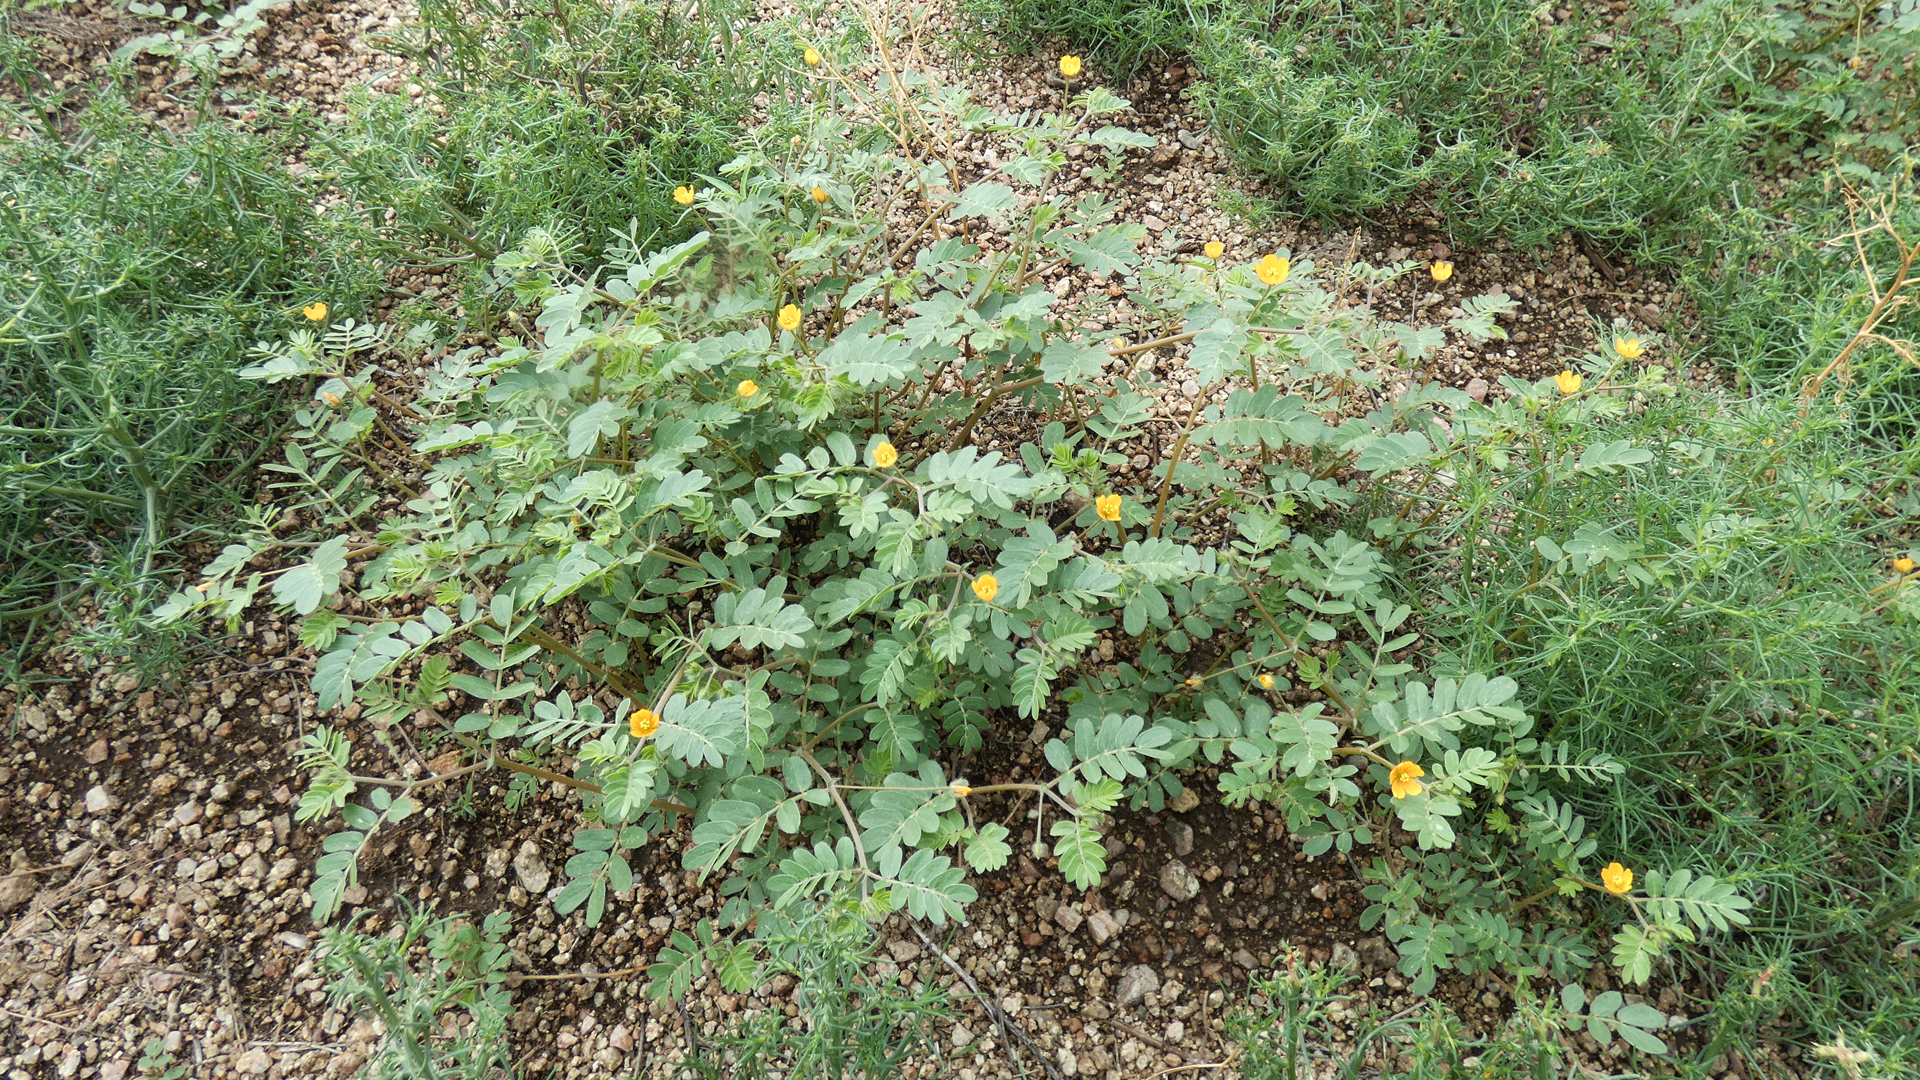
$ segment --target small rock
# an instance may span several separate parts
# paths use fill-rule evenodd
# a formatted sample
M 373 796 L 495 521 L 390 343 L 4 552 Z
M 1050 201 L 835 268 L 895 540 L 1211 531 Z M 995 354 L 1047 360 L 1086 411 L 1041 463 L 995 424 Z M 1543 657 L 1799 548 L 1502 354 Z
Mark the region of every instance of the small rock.
M 89 745 L 84 755 L 84 760 L 89 764 L 97 765 L 105 762 L 112 752 L 106 738 L 102 737 Z
M 1397 955 L 1384 936 L 1376 935 L 1359 940 L 1356 952 L 1362 965 L 1370 972 L 1376 972 L 1390 968 L 1396 963 Z
M 1184 1038 L 1185 1030 L 1184 1022 L 1178 1020 L 1170 1021 L 1165 1030 L 1165 1039 L 1171 1043 L 1177 1043 Z
M 1171 841 L 1173 852 L 1177 857 L 1184 857 L 1192 852 L 1194 844 L 1194 831 L 1192 827 L 1184 822 L 1174 821 L 1167 825 L 1166 830 Z
M 39 890 L 34 874 L 16 873 L 0 879 L 0 912 L 10 912 L 26 904 Z
M 1465 391 L 1470 398 L 1477 403 L 1484 403 L 1490 388 L 1488 382 L 1484 379 L 1476 377 L 1468 381 L 1465 387 Z
M 1163 219 L 1151 214 L 1142 216 L 1142 223 L 1151 231 L 1157 233 L 1166 230 L 1167 224 Z
M 1641 322 L 1649 326 L 1657 325 L 1662 321 L 1663 311 L 1655 304 L 1642 304 L 1636 310 L 1636 315 Z
M 1168 803 L 1168 809 L 1177 813 L 1185 813 L 1194 809 L 1200 804 L 1199 796 L 1190 788 L 1186 788 Z
M 311 945 L 309 936 L 290 931 L 277 934 L 276 940 L 290 949 L 297 951 L 304 951 Z
M 132 1065 L 129 1061 L 124 1059 L 102 1064 L 99 1075 L 100 1080 L 123 1080 Z
M 1234 950 L 1232 957 L 1234 962 L 1245 969 L 1251 971 L 1256 970 L 1263 966 L 1258 958 L 1248 950 L 1244 948 Z
M 1152 968 L 1144 964 L 1137 964 L 1124 971 L 1115 986 L 1116 996 L 1116 1004 L 1122 1008 L 1142 1001 L 1148 993 L 1157 991 L 1161 986 L 1159 976 Z
M 1204 140 L 1200 135 L 1180 128 L 1175 134 L 1180 144 L 1190 150 L 1198 150 L 1204 146 Z
M 1054 913 L 1054 921 L 1069 933 L 1075 932 L 1083 922 L 1083 915 L 1076 905 L 1060 905 Z
M 609 1035 L 608 1041 L 610 1046 L 622 1052 L 630 1051 L 635 1045 L 630 1031 L 627 1025 L 622 1024 L 615 1027 Z
M 1114 916 L 1105 911 L 1096 911 L 1087 917 L 1087 926 L 1097 945 L 1104 945 L 1122 930 L 1122 923 Z
M 1359 966 L 1359 959 L 1354 949 L 1346 943 L 1335 941 L 1331 949 L 1331 963 L 1336 967 L 1356 970 Z
M 952 1037 L 953 1044 L 956 1050 L 963 1049 L 973 1043 L 975 1037 L 969 1028 L 963 1024 L 958 1024 L 953 1028 Z
M 204 813 L 204 807 L 198 802 L 192 799 L 176 808 L 172 816 L 176 823 L 182 825 L 191 825 L 201 820 Z
M 130 693 L 139 688 L 140 679 L 137 673 L 131 672 L 125 672 L 118 677 L 114 685 L 114 690 L 119 693 L 124 694 Z
M 1078 1065 L 1075 1053 L 1071 1047 L 1062 1045 L 1057 1051 L 1057 1060 L 1059 1071 L 1064 1076 L 1074 1076 L 1078 1074 Z
M 512 861 L 512 866 L 521 885 L 531 896 L 544 893 L 551 879 L 551 872 L 541 858 L 538 845 L 530 839 L 523 842 L 517 854 Z
M 922 948 L 918 943 L 902 939 L 897 939 L 888 943 L 887 948 L 889 953 L 897 963 L 903 964 L 912 962 L 921 956 Z
M 1171 898 L 1177 902 L 1183 902 L 1191 899 L 1199 893 L 1201 886 L 1199 879 L 1181 862 L 1175 861 L 1167 864 L 1162 870 L 1159 876 L 1160 887 Z
M 118 798 L 111 793 L 104 785 L 96 785 L 87 791 L 84 797 L 84 805 L 89 814 L 101 814 L 106 813 L 116 808 L 120 805 Z
M 265 1073 L 271 1065 L 271 1059 L 265 1050 L 258 1048 L 254 1048 L 241 1055 L 235 1063 L 236 1070 L 244 1074 L 257 1075 Z

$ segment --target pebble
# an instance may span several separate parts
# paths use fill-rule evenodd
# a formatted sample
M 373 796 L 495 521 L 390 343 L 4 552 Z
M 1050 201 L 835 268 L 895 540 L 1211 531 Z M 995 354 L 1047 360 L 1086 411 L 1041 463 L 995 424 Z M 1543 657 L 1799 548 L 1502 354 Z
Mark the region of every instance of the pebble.
M 1185 813 L 1197 808 L 1200 802 L 1198 794 L 1191 788 L 1184 788 L 1179 795 L 1175 796 L 1167 805 L 1169 810 L 1178 813 Z
M 96 785 L 87 791 L 84 797 L 84 806 L 89 814 L 103 814 L 119 807 L 120 801 L 103 785 Z
M 1115 916 L 1103 911 L 1096 911 L 1087 916 L 1087 926 L 1097 945 L 1104 945 L 1121 931 L 1123 925 Z
M 895 962 L 903 964 L 912 962 L 920 957 L 922 950 L 921 944 L 904 939 L 897 939 L 888 943 L 887 948 Z
M 1184 857 L 1192 852 L 1194 844 L 1194 831 L 1190 825 L 1179 821 L 1169 822 L 1166 828 L 1175 856 Z
M 1173 861 L 1162 868 L 1159 877 L 1160 887 L 1168 896 L 1177 902 L 1183 902 L 1191 899 L 1198 894 L 1201 888 L 1201 882 L 1184 863 Z
M 1055 911 L 1054 921 L 1069 933 L 1075 932 L 1083 922 L 1083 915 L 1077 906 L 1063 904 Z
M 1470 398 L 1477 403 L 1484 403 L 1490 388 L 1488 382 L 1482 378 L 1476 377 L 1469 380 L 1465 387 L 1465 391 Z
M 110 746 L 106 738 L 102 737 L 95 740 L 85 751 L 84 759 L 88 764 L 97 765 L 105 762 L 111 754 Z
M 1153 968 L 1144 964 L 1137 964 L 1125 970 L 1115 984 L 1116 1004 L 1122 1008 L 1141 1002 L 1147 994 L 1158 990 L 1161 985 L 1160 978 Z
M 538 845 L 532 839 L 524 840 L 512 862 L 514 872 L 522 887 L 532 896 L 544 893 L 551 879 L 551 872 L 542 859 Z

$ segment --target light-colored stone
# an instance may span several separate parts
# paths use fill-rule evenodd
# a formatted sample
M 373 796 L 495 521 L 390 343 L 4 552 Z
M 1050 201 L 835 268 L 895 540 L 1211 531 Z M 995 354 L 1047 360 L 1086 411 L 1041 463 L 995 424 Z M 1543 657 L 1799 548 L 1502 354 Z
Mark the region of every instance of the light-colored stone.
M 255 1047 L 245 1052 L 235 1061 L 235 1069 L 242 1074 L 251 1075 L 257 1075 L 264 1074 L 272 1064 L 271 1059 L 267 1052 L 263 1049 Z
M 1163 891 L 1176 902 L 1183 902 L 1191 899 L 1198 894 L 1201 888 L 1201 882 L 1183 862 L 1173 861 L 1165 865 L 1160 872 L 1159 883 Z
M 1177 813 L 1186 813 L 1198 807 L 1200 801 L 1198 795 L 1190 788 L 1184 788 L 1181 793 L 1168 803 L 1168 809 Z
M 1192 852 L 1194 844 L 1194 829 L 1184 822 L 1174 821 L 1165 826 L 1175 857 L 1184 857 Z
M 520 883 L 530 895 L 537 895 L 544 892 L 551 879 L 551 872 L 541 857 L 539 847 L 532 839 L 523 841 L 511 864 Z
M 1157 991 L 1161 985 L 1159 976 L 1152 968 L 1144 964 L 1138 964 L 1126 969 L 1119 978 L 1115 986 L 1116 1004 L 1123 1007 L 1139 1003 L 1150 993 Z
M 1096 911 L 1087 916 L 1086 924 L 1097 945 L 1104 945 L 1121 931 L 1123 925 L 1114 916 L 1105 911 Z
M 1083 922 L 1083 915 L 1077 906 L 1062 904 L 1055 910 L 1054 921 L 1069 933 L 1076 931 Z
M 897 963 L 909 963 L 919 958 L 923 949 L 918 943 L 902 939 L 897 939 L 888 943 L 887 948 L 889 953 Z

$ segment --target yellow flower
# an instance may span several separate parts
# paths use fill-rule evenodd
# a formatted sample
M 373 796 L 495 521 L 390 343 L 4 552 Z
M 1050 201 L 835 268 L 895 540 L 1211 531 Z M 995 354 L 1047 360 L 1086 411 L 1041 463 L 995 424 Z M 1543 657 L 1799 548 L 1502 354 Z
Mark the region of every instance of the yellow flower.
M 803 58 L 807 66 L 816 67 L 820 65 L 822 61 L 822 55 L 814 48 L 809 46 L 804 49 Z
M 963 798 L 967 797 L 971 794 L 973 789 L 968 785 L 959 781 L 955 781 L 950 786 L 950 790 L 953 796 L 957 798 Z
M 320 396 L 330 406 L 337 406 L 341 404 L 342 399 L 339 395 L 329 392 L 322 392 Z
M 1895 570 L 1904 575 L 1912 572 L 1916 566 L 1915 560 L 1904 555 L 1893 560 L 1893 566 Z
M 1430 273 L 1433 280 L 1437 282 L 1445 282 L 1451 277 L 1453 270 L 1453 265 L 1450 261 L 1439 260 L 1430 264 Z
M 1624 867 L 1618 862 L 1611 862 L 1601 873 L 1602 881 L 1607 891 L 1617 895 L 1624 895 L 1632 890 L 1634 879 L 1633 871 Z
M 823 204 L 829 201 L 829 195 L 821 186 L 813 186 L 810 193 L 812 198 L 816 203 Z
M 1123 499 L 1120 494 L 1110 494 L 1097 497 L 1095 501 L 1096 510 L 1100 519 L 1108 521 L 1118 522 L 1120 518 L 1120 512 Z
M 674 188 L 673 197 L 676 202 L 684 207 L 692 205 L 696 197 L 695 189 L 689 185 L 681 185 Z
M 777 321 L 780 328 L 786 331 L 795 331 L 800 328 L 802 320 L 802 313 L 796 305 L 789 304 L 782 307 L 778 312 Z
M 1269 286 L 1276 286 L 1286 281 L 1290 271 L 1290 260 L 1270 253 L 1256 264 L 1256 272 L 1260 281 Z
M 1563 395 L 1570 395 L 1579 391 L 1583 383 L 1583 376 L 1570 370 L 1565 370 L 1555 376 L 1553 380 L 1556 386 Z
M 1198 689 L 1204 685 L 1204 678 L 1198 675 L 1194 675 L 1186 678 L 1185 683 L 1189 688 Z
M 737 386 L 736 390 L 738 395 L 743 398 L 750 398 L 754 396 L 760 391 L 756 381 L 749 379 L 741 381 Z
M 1391 768 L 1389 776 L 1392 796 L 1396 800 L 1420 794 L 1425 788 L 1417 779 L 1425 775 L 1424 770 L 1413 761 L 1403 761 Z
M 1262 673 L 1257 677 L 1257 681 L 1261 688 L 1270 690 L 1275 686 L 1275 678 L 1270 673 Z
M 1217 241 L 1210 241 L 1205 245 L 1204 252 L 1206 257 L 1210 259 L 1217 260 L 1221 258 L 1225 251 L 1224 243 Z
M 303 315 L 310 320 L 316 322 L 321 322 L 326 319 L 329 309 L 325 302 L 316 302 L 306 306 L 301 309 Z
M 974 580 L 971 587 L 973 592 L 982 602 L 991 603 L 997 595 L 999 587 L 997 579 L 992 573 L 980 575 Z
M 1082 60 L 1077 56 L 1068 55 L 1060 57 L 1059 64 L 1059 69 L 1062 76 L 1070 80 L 1076 78 L 1082 73 Z
M 871 452 L 873 461 L 878 468 L 892 468 L 898 459 L 898 453 L 896 448 L 888 441 L 883 440 L 875 445 Z
M 658 717 L 650 708 L 640 708 L 630 715 L 630 735 L 636 739 L 643 739 L 654 735 L 660 726 Z
M 1645 354 L 1646 348 L 1637 338 L 1614 337 L 1613 344 L 1615 351 L 1625 359 L 1635 359 Z

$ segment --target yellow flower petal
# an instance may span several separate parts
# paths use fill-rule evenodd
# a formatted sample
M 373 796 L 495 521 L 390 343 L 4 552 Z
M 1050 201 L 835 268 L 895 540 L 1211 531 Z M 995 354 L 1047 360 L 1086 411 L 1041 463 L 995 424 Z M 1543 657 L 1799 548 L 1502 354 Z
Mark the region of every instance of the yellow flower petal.
M 1205 245 L 1204 252 L 1207 258 L 1217 260 L 1221 258 L 1225 251 L 1225 247 L 1223 243 L 1218 241 L 1210 241 Z
M 760 391 L 756 381 L 749 379 L 741 381 L 737 386 L 736 391 L 739 396 L 743 398 L 750 398 L 754 396 Z
M 1256 273 L 1260 281 L 1269 286 L 1276 286 L 1286 282 L 1290 272 L 1290 260 L 1270 253 L 1256 264 Z
M 871 451 L 873 460 L 876 466 L 882 468 L 892 468 L 898 459 L 898 453 L 896 448 L 888 441 L 883 440 L 875 445 Z
M 1553 377 L 1556 386 L 1563 395 L 1570 395 L 1578 392 L 1583 384 L 1583 376 L 1570 370 L 1565 370 Z
M 1624 895 L 1633 889 L 1634 873 L 1617 862 L 1611 862 L 1601 873 L 1602 882 L 1608 891 L 1617 895 Z
M 829 195 L 821 186 L 815 186 L 810 190 L 811 197 L 816 203 L 823 204 L 829 201 Z
M 1454 267 L 1450 261 L 1438 260 L 1430 265 L 1430 275 L 1435 282 L 1446 282 L 1452 275 Z
M 822 61 L 821 54 L 814 48 L 809 46 L 805 48 L 803 55 L 804 62 L 811 67 L 816 67 L 820 65 Z
M 1262 673 L 1257 677 L 1257 681 L 1261 688 L 1266 689 L 1272 689 L 1275 684 L 1275 679 L 1270 673 Z
M 1389 775 L 1392 797 L 1396 800 L 1411 796 L 1419 795 L 1425 788 L 1417 779 L 1425 775 L 1424 771 L 1416 762 L 1404 760 L 1391 768 Z
M 682 206 L 690 206 L 695 202 L 696 192 L 692 186 L 686 185 L 676 186 L 673 192 L 673 199 Z
M 1082 73 L 1082 60 L 1077 56 L 1068 55 L 1060 57 L 1059 64 L 1059 69 L 1062 76 L 1070 80 L 1076 78 Z
M 992 573 L 977 576 L 971 586 L 973 592 L 982 602 L 991 603 L 997 595 L 999 587 L 997 579 Z
M 1913 572 L 1916 566 L 1915 560 L 1908 557 L 1902 556 L 1893 560 L 1893 566 L 1895 570 L 1904 575 Z
M 970 796 L 973 789 L 968 785 L 959 781 L 955 781 L 950 786 L 951 793 L 957 798 L 964 798 Z
M 1613 344 L 1615 351 L 1625 359 L 1637 359 L 1647 351 L 1645 345 L 1636 338 L 1614 337 Z
M 327 317 L 329 309 L 326 303 L 317 301 L 314 303 L 306 306 L 301 309 L 303 315 L 312 322 L 323 322 Z
M 1110 494 L 1097 497 L 1095 501 L 1096 511 L 1100 519 L 1115 522 L 1120 521 L 1120 514 L 1123 498 L 1118 494 Z
M 659 727 L 659 719 L 650 708 L 640 708 L 630 715 L 630 733 L 633 738 L 640 739 L 650 737 L 656 733 Z
M 800 328 L 802 320 L 802 312 L 796 305 L 788 304 L 780 309 L 777 316 L 777 321 L 780 328 L 786 331 L 796 331 Z

